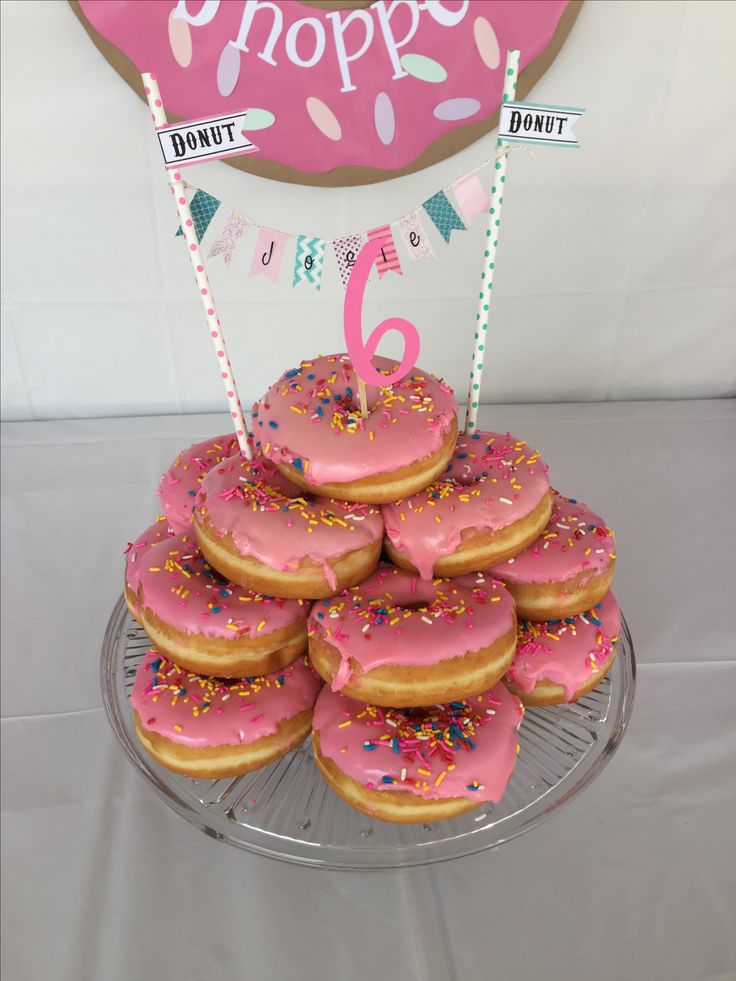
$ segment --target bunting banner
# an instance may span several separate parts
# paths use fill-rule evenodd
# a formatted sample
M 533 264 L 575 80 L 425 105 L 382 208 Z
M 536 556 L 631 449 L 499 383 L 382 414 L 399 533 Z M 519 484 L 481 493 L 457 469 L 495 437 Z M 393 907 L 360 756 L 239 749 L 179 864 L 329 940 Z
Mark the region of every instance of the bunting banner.
M 394 239 L 391 230 L 391 226 L 387 224 L 368 231 L 367 236 L 368 241 L 377 239 L 384 240 L 380 253 L 375 262 L 375 267 L 378 271 L 379 279 L 392 270 L 399 275 L 403 275 Z
M 208 254 L 209 258 L 221 255 L 227 267 L 229 265 L 242 237 L 251 225 L 250 220 L 233 210 L 218 238 Z
M 423 208 L 444 241 L 449 245 L 452 231 L 469 229 L 480 213 L 487 214 L 490 206 L 488 194 L 480 178 L 480 172 L 509 154 L 515 148 L 505 144 L 497 149 L 493 157 L 431 196 L 423 203 L 397 220 L 366 231 L 351 234 L 332 240 L 308 233 L 295 235 L 259 225 L 255 220 L 235 209 L 223 208 L 226 218 L 208 254 L 209 258 L 221 256 L 228 269 L 251 225 L 259 231 L 249 270 L 249 278 L 262 273 L 272 282 L 277 282 L 287 245 L 291 239 L 295 240 L 292 288 L 306 282 L 316 290 L 321 289 L 328 246 L 333 248 L 343 288 L 347 287 L 349 277 L 361 248 L 366 240 L 383 240 L 382 249 L 374 264 L 380 279 L 389 272 L 404 275 L 397 242 L 401 242 L 413 264 L 438 257 L 420 215 Z M 197 239 L 201 241 L 222 204 L 217 198 L 201 189 L 183 182 L 191 196 L 190 206 Z M 448 196 L 451 191 L 454 197 L 455 207 Z M 180 227 L 176 234 L 183 234 Z
M 343 287 L 346 288 L 347 284 L 358 254 L 363 245 L 364 237 L 360 234 L 354 234 L 335 240 L 333 245 Z
M 320 290 L 326 246 L 325 240 L 317 237 L 311 237 L 304 235 L 297 235 L 293 283 L 294 288 L 302 282 L 309 282 L 316 290 Z
M 428 199 L 422 205 L 435 226 L 442 236 L 446 243 L 449 243 L 452 230 L 466 230 L 465 226 L 442 189 Z
M 254 277 L 261 273 L 267 276 L 272 282 L 276 282 L 286 246 L 291 236 L 286 233 L 265 227 L 260 227 L 248 277 Z
M 429 242 L 422 224 L 418 216 L 413 214 L 405 216 L 399 220 L 398 225 L 399 233 L 412 261 L 416 264 L 426 258 L 436 259 L 436 255 Z
M 477 173 L 472 173 L 455 181 L 451 186 L 461 216 L 466 228 L 470 228 L 478 214 L 487 215 L 490 207 L 490 200 L 481 183 Z
M 197 189 L 190 203 L 190 209 L 194 223 L 195 234 L 198 241 L 201 241 L 221 202 L 216 198 L 201 190 Z M 180 225 L 175 236 L 183 236 L 183 231 Z

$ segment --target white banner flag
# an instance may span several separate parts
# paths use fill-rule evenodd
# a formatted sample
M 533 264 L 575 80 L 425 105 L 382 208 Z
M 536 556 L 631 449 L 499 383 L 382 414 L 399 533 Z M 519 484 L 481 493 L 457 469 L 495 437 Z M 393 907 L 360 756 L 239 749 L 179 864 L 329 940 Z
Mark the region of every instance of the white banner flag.
M 162 127 L 156 130 L 167 170 L 230 156 L 255 152 L 259 149 L 248 138 L 243 131 L 248 110 L 236 115 L 220 116 L 185 122 Z
M 579 147 L 578 142 L 571 129 L 583 113 L 585 109 L 540 105 L 531 103 L 509 102 L 501 106 L 498 139 L 506 143 L 542 144 L 566 147 Z

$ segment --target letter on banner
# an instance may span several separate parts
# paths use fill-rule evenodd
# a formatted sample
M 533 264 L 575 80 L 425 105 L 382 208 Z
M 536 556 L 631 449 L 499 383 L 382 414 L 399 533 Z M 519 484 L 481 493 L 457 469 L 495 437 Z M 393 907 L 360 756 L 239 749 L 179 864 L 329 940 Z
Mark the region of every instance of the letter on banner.
M 376 259 L 375 265 L 380 279 L 389 271 L 393 271 L 402 276 L 399 258 L 390 225 L 385 225 L 366 232 L 368 241 L 384 239 L 383 243 Z
M 308 282 L 318 290 L 320 290 L 326 244 L 321 238 L 298 235 L 297 239 L 294 270 L 293 288 L 302 282 Z
M 501 106 L 498 137 L 503 143 L 521 143 L 533 145 L 548 145 L 572 148 L 578 148 L 579 144 L 572 130 L 573 126 L 584 113 L 585 109 L 540 105 L 531 103 L 509 102 Z
M 451 186 L 461 215 L 466 227 L 470 228 L 478 214 L 487 214 L 490 207 L 490 200 L 483 187 L 477 174 L 471 174 L 454 182 Z
M 245 217 L 232 210 L 226 224 L 222 230 L 219 237 L 211 249 L 208 257 L 222 255 L 224 262 L 228 266 L 239 244 L 241 238 L 250 226 L 251 222 Z
M 285 248 L 290 236 L 286 233 L 268 228 L 262 227 L 259 232 L 251 264 L 249 276 L 254 277 L 261 273 L 265 274 L 272 282 L 276 282 L 280 268 Z
M 337 239 L 333 243 L 336 258 L 342 282 L 345 289 L 346 287 L 357 258 L 363 244 L 363 239 L 362 235 L 356 234 Z
M 423 203 L 423 207 L 446 242 L 450 241 L 451 232 L 456 229 L 465 231 L 465 226 L 444 192 L 440 190 Z
M 399 232 L 412 261 L 416 263 L 426 258 L 436 259 L 436 255 L 429 242 L 422 224 L 417 215 L 405 215 L 397 224 Z

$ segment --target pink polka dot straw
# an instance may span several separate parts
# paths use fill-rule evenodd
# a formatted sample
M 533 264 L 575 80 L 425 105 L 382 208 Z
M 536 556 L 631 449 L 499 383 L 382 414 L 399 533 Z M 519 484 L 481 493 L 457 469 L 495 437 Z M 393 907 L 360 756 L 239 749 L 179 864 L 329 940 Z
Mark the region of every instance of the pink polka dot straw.
M 174 170 L 169 172 L 169 179 L 185 240 L 188 246 L 187 250 L 193 269 L 208 328 L 216 355 L 235 431 L 242 454 L 249 460 L 253 456 L 248 440 L 248 435 L 236 384 L 228 354 L 224 335 L 217 313 L 204 265 L 204 261 L 194 229 L 193 219 L 185 193 L 185 188 L 180 171 Z M 157 130 L 167 124 L 167 119 L 154 73 L 143 73 L 142 78 L 154 126 Z

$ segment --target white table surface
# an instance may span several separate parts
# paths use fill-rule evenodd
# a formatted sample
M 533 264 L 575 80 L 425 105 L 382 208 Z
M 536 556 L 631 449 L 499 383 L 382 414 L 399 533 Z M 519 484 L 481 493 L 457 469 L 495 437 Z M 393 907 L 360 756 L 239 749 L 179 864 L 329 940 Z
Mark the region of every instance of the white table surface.
M 736 646 L 734 639 L 736 524 L 736 403 L 727 401 L 487 406 L 480 419 L 487 428 L 510 429 L 539 448 L 550 463 L 554 486 L 591 504 L 617 532 L 616 592 L 632 629 L 639 667 L 637 695 L 629 731 L 612 762 L 589 788 L 540 827 L 490 852 L 422 869 L 363 874 L 302 868 L 246 853 L 208 839 L 168 809 L 127 763 L 105 719 L 98 682 L 99 647 L 111 608 L 122 588 L 122 548 L 156 514 L 155 481 L 182 445 L 227 429 L 226 416 L 190 416 L 5 424 L 2 431 L 2 534 L 3 978 L 9 981 L 147 981 L 246 977 L 251 981 L 521 979 L 731 981 L 736 977 Z

